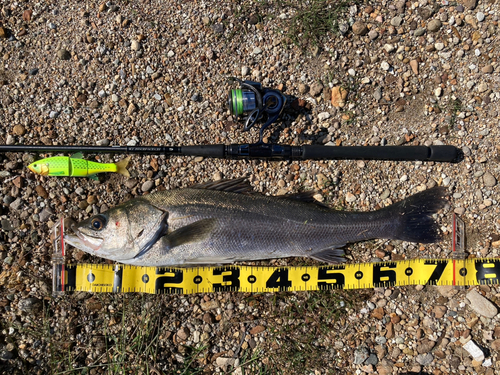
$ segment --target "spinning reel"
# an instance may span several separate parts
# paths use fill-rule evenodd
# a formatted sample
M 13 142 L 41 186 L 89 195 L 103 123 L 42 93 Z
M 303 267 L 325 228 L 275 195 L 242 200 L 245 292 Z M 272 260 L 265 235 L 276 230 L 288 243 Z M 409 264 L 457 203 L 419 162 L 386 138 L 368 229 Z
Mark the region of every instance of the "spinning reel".
M 228 96 L 228 102 L 231 114 L 239 121 L 244 122 L 243 130 L 248 131 L 257 123 L 262 124 L 260 129 L 258 142 L 253 144 L 211 144 L 189 145 L 147 146 L 126 146 L 112 145 L 108 146 L 40 145 L 0 145 L 0 153 L 9 152 L 67 152 L 73 154 L 78 152 L 95 153 L 120 153 L 153 154 L 212 157 L 210 158 L 228 158 L 274 160 L 370 160 L 421 161 L 456 162 L 463 160 L 463 154 L 460 149 L 450 145 L 422 146 L 352 146 L 332 147 L 312 144 L 299 146 L 295 145 L 283 145 L 263 142 L 263 133 L 266 128 L 279 119 L 288 101 L 293 102 L 293 97 L 287 97 L 278 90 L 263 88 L 261 84 L 253 81 L 245 81 L 235 78 L 230 78 L 230 82 L 239 82 L 239 88 L 231 89 Z
M 260 83 L 247 80 L 243 81 L 237 78 L 231 77 L 229 82 L 239 82 L 240 88 L 236 89 L 230 89 L 228 97 L 228 103 L 231 114 L 239 121 L 244 121 L 243 131 L 248 131 L 257 123 L 263 123 L 260 129 L 258 145 L 263 143 L 263 134 L 264 130 L 279 118 L 286 104 L 286 97 L 280 91 L 263 87 Z

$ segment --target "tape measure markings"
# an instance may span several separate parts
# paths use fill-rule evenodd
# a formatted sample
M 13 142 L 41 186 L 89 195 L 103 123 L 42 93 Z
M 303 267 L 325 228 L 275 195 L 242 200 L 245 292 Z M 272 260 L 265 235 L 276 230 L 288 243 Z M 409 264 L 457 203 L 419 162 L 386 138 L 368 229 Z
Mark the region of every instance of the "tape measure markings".
M 156 294 L 185 294 L 232 291 L 253 293 L 264 292 L 318 290 L 351 289 L 413 285 L 463 285 L 500 284 L 500 259 L 491 259 L 477 258 L 464 260 L 458 259 L 419 259 L 371 263 L 292 267 L 238 266 L 232 265 L 212 267 L 186 268 L 158 267 L 136 267 L 128 265 L 96 264 L 59 265 L 54 268 L 55 291 L 124 292 L 138 292 Z

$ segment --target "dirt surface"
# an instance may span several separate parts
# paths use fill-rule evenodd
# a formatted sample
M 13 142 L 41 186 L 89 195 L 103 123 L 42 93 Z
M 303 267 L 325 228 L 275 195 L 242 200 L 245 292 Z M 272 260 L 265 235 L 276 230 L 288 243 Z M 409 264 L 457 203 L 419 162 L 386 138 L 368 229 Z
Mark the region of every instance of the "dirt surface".
M 246 133 L 226 107 L 230 76 L 257 81 L 294 98 L 280 121 L 265 133 L 264 141 L 289 145 L 320 144 L 332 147 L 354 145 L 455 145 L 464 155 L 458 163 L 371 161 L 290 161 L 224 160 L 197 157 L 133 156 L 129 167 L 131 178 L 106 173 L 96 182 L 86 178 L 45 177 L 29 172 L 26 165 L 49 154 L 0 153 L 1 203 L 0 260 L 0 370 L 12 374 L 192 374 L 196 373 L 277 374 L 490 374 L 499 373 L 500 325 L 497 313 L 498 293 L 497 285 L 462 288 L 424 286 L 392 287 L 353 291 L 285 292 L 250 294 L 228 292 L 202 295 L 164 295 L 71 293 L 53 298 L 50 230 L 61 216 L 81 220 L 133 197 L 208 181 L 247 176 L 256 191 L 273 196 L 317 189 L 317 198 L 337 209 L 368 211 L 380 208 L 438 184 L 447 188 L 450 204 L 435 216 L 444 235 L 443 242 L 425 245 L 395 241 L 376 240 L 346 246 L 349 262 L 451 257 L 452 213 L 459 215 L 467 225 L 467 256 L 496 258 L 499 254 L 499 131 L 498 0 L 348 2 L 312 0 L 302 2 L 262 1 L 123 1 L 103 3 L 71 0 L 37 2 L 29 0 L 0 4 L 0 145 L 192 145 L 254 142 L 259 138 L 256 128 Z M 104 263 L 103 259 L 70 249 L 66 263 Z M 273 265 L 318 265 L 314 260 L 283 259 L 258 262 Z M 115 163 L 126 155 L 86 155 L 87 160 Z M 348 93 L 342 104 L 334 96 L 343 90 Z

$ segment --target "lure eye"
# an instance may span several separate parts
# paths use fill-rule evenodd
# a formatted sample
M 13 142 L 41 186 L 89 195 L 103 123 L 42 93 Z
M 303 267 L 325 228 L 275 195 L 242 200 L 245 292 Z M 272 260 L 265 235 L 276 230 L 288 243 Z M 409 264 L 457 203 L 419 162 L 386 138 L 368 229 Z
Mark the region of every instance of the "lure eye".
M 106 224 L 106 220 L 103 217 L 99 216 L 92 219 L 91 224 L 92 229 L 99 231 L 103 229 Z

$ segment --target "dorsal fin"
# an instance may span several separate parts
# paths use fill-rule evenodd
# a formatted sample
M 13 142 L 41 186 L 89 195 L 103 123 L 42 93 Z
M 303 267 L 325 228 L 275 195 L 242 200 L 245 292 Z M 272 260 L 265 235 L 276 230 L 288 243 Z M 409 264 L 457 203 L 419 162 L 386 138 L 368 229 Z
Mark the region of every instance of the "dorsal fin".
M 204 189 L 222 191 L 244 194 L 259 194 L 253 190 L 253 189 L 246 177 L 236 178 L 238 179 L 230 179 L 215 181 L 211 181 L 191 186 L 194 189 Z M 316 191 L 307 191 L 303 192 L 274 196 L 274 197 L 282 199 L 287 199 L 315 204 L 321 207 L 328 207 L 314 198 Z
M 83 159 L 83 154 L 80 152 L 78 152 L 70 156 L 70 158 L 77 159 Z
M 237 179 L 229 179 L 217 181 L 209 181 L 204 183 L 198 184 L 191 186 L 191 188 L 196 189 L 202 189 L 222 191 L 237 193 L 252 193 L 253 191 L 252 187 L 245 176 Z

